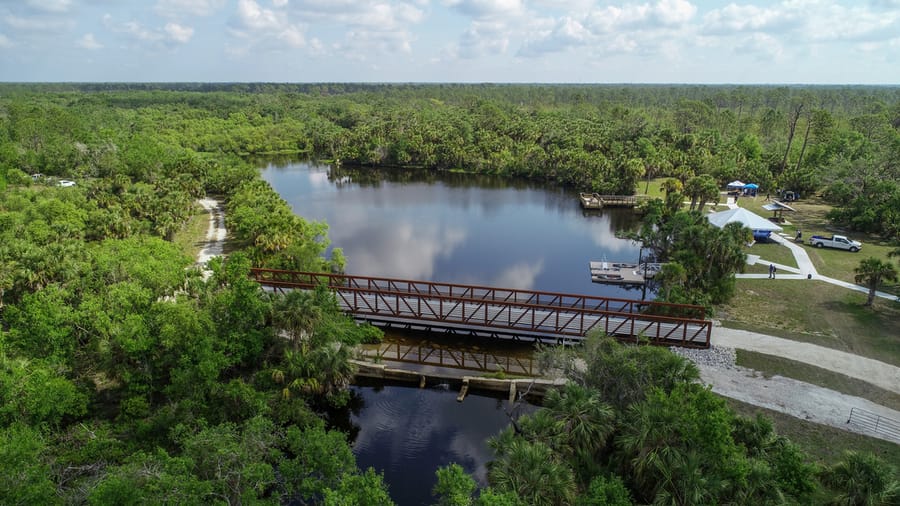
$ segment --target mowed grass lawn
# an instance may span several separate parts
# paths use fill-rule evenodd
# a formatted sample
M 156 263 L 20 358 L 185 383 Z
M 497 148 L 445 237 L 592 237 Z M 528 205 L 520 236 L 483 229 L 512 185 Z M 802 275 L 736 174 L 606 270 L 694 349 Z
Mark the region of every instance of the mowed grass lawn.
M 735 297 L 727 304 L 717 308 L 717 316 L 725 326 L 744 329 L 816 344 L 857 354 L 900 366 L 900 302 L 877 298 L 873 308 L 864 307 L 866 294 L 816 280 L 756 279 L 738 279 Z M 820 275 L 854 283 L 854 270 L 864 258 L 871 256 L 893 262 L 887 255 L 894 248 L 877 237 L 858 234 L 844 233 L 864 244 L 860 253 L 825 248 L 821 249 L 803 244 Z M 788 204 L 797 211 L 785 214 L 787 222 L 782 224 L 784 235 L 791 238 L 801 229 L 805 240 L 815 234 L 830 235 L 843 232 L 833 228 L 826 216 L 831 207 L 816 196 Z M 757 243 L 745 248 L 746 254 L 759 256 L 761 260 L 797 267 L 790 249 L 775 243 Z M 768 203 L 764 193 L 754 197 L 742 197 L 737 201 L 740 206 L 767 218 L 774 214 L 761 208 Z M 649 194 L 660 196 L 662 179 L 651 180 Z M 747 273 L 768 273 L 767 265 L 746 266 Z M 900 294 L 900 285 L 892 283 L 878 288 L 889 293 Z M 643 181 L 639 186 L 639 193 L 644 189 Z
M 806 250 L 817 271 L 822 275 L 849 282 L 855 282 L 854 270 L 864 258 L 873 257 L 894 262 L 896 261 L 888 258 L 888 254 L 894 247 L 880 237 L 871 235 L 846 231 L 835 227 L 827 220 L 826 215 L 833 208 L 816 197 L 795 202 L 787 203 L 797 211 L 793 213 L 785 213 L 786 223 L 782 225 L 788 237 L 794 237 L 798 229 L 802 231 L 804 242 L 803 246 Z M 828 248 L 815 248 L 807 242 L 812 235 L 821 235 L 830 236 L 835 234 L 845 235 L 864 244 L 862 250 L 857 253 Z M 739 198 L 739 205 L 761 216 L 768 217 L 773 214 L 761 208 L 767 203 L 764 196 Z M 888 292 L 900 295 L 900 284 L 891 283 L 882 288 Z
M 816 344 L 853 353 L 900 366 L 900 303 L 877 298 L 873 308 L 864 307 L 866 294 L 816 280 L 738 279 L 734 299 L 717 309 L 717 316 L 724 325 Z

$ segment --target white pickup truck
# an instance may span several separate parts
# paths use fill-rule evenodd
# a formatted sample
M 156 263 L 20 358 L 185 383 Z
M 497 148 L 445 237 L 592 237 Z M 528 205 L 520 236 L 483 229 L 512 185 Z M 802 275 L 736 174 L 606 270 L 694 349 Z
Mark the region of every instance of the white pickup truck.
M 809 240 L 810 244 L 818 248 L 827 247 L 847 250 L 853 252 L 857 252 L 861 249 L 862 245 L 860 242 L 852 240 L 842 235 L 834 235 L 829 237 L 813 235 Z

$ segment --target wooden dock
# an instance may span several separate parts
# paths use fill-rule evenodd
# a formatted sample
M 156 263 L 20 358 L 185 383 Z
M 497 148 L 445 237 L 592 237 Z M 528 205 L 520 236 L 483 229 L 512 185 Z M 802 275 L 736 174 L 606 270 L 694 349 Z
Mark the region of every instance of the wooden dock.
M 647 195 L 601 195 L 597 193 L 592 193 L 582 192 L 579 197 L 581 204 L 584 209 L 602 209 L 606 207 L 634 207 L 649 198 Z
M 661 264 L 655 263 L 646 263 L 642 264 L 621 262 L 591 261 L 589 264 L 592 281 L 599 283 L 640 285 L 644 284 L 646 280 L 652 278 L 659 270 Z M 645 276 L 644 271 L 645 267 L 647 271 Z

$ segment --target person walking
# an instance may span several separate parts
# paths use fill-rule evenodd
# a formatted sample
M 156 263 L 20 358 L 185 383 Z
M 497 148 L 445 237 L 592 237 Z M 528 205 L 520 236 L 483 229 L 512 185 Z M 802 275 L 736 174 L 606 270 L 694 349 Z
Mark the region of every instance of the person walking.
M 775 273 L 776 269 L 774 265 L 770 263 L 769 268 L 769 277 L 770 279 L 774 279 L 775 277 Z

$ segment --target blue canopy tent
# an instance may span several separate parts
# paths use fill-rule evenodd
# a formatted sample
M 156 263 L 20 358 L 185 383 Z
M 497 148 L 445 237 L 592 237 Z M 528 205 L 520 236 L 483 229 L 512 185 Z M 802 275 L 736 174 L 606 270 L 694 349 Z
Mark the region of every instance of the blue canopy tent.
M 745 195 L 751 195 L 755 196 L 759 187 L 757 184 L 751 183 L 749 184 L 745 184 L 742 189 Z

